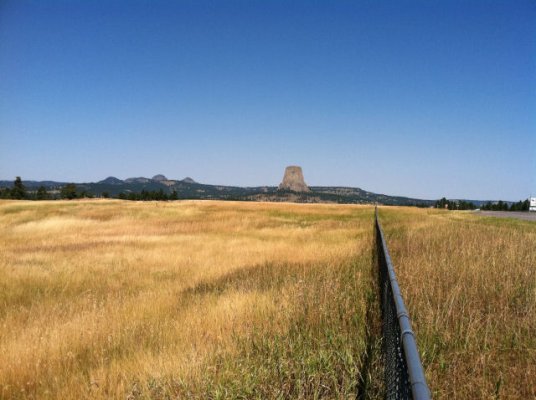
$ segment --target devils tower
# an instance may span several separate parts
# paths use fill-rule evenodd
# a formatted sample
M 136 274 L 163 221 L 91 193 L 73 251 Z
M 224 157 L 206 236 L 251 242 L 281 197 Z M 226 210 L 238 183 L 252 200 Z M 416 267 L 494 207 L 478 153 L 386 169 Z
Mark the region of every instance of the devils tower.
M 309 192 L 310 190 L 306 184 L 304 180 L 302 169 L 300 166 L 289 166 L 286 167 L 284 176 L 283 180 L 279 186 L 277 190 L 288 190 L 296 192 Z

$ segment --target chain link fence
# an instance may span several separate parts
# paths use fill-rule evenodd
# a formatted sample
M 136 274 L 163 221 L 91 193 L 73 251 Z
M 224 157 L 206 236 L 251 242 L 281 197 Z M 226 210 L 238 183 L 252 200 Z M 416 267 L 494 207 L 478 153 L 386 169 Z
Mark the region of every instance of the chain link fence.
M 382 314 L 382 327 L 385 380 L 386 399 L 408 399 L 419 400 L 432 399 L 426 382 L 415 339 L 414 334 L 411 328 L 410 319 L 402 298 L 378 215 L 377 208 L 375 222 L 376 228 L 376 239 L 378 255 L 380 295 Z

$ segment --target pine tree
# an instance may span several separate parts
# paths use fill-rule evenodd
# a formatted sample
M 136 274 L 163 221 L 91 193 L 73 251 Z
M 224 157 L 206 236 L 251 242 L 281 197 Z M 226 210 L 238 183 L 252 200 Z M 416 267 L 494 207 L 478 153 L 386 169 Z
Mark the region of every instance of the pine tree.
M 37 191 L 36 195 L 36 199 L 39 200 L 45 200 L 49 198 L 48 192 L 44 186 L 40 186 Z
M 62 187 L 61 190 L 60 194 L 63 199 L 74 199 L 77 197 L 76 186 L 73 182 Z
M 26 189 L 22 182 L 21 177 L 17 176 L 14 182 L 14 186 L 12 190 L 11 191 L 11 198 L 14 199 L 23 199 L 27 197 Z

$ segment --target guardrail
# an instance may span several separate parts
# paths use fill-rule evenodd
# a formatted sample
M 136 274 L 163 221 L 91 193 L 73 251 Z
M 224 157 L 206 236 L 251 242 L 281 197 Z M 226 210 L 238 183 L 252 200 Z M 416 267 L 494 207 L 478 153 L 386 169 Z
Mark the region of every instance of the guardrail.
M 402 399 L 425 400 L 432 399 L 426 381 L 416 344 L 415 336 L 411 326 L 409 315 L 405 307 L 381 226 L 376 208 L 375 215 L 376 237 L 379 267 L 380 300 L 382 313 L 382 326 L 385 381 L 386 399 Z

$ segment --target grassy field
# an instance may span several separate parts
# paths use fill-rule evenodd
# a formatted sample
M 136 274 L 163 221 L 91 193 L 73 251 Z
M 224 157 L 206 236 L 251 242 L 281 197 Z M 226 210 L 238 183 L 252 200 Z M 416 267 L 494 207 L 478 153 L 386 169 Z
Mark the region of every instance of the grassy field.
M 125 202 L 110 200 L 0 203 L 0 398 L 5 399 L 146 399 L 355 398 L 357 390 L 369 382 L 366 398 L 381 398 L 377 293 L 373 249 L 373 208 L 361 206 L 220 202 Z M 536 398 L 536 224 L 522 221 L 479 217 L 469 213 L 387 207 L 379 211 L 405 301 L 410 312 L 429 384 L 436 399 Z
M 373 237 L 373 211 L 371 207 L 213 202 L 136 203 L 138 202 L 103 201 L 0 202 L 0 397 L 6 399 L 29 398 L 155 399 L 174 398 L 354 398 L 364 358 L 367 302 L 373 297 L 370 273 Z
M 478 217 L 469 213 L 395 208 L 383 208 L 380 215 L 403 295 L 412 318 L 429 385 L 436 399 L 489 399 L 493 398 L 536 399 L 536 223 L 516 220 Z

